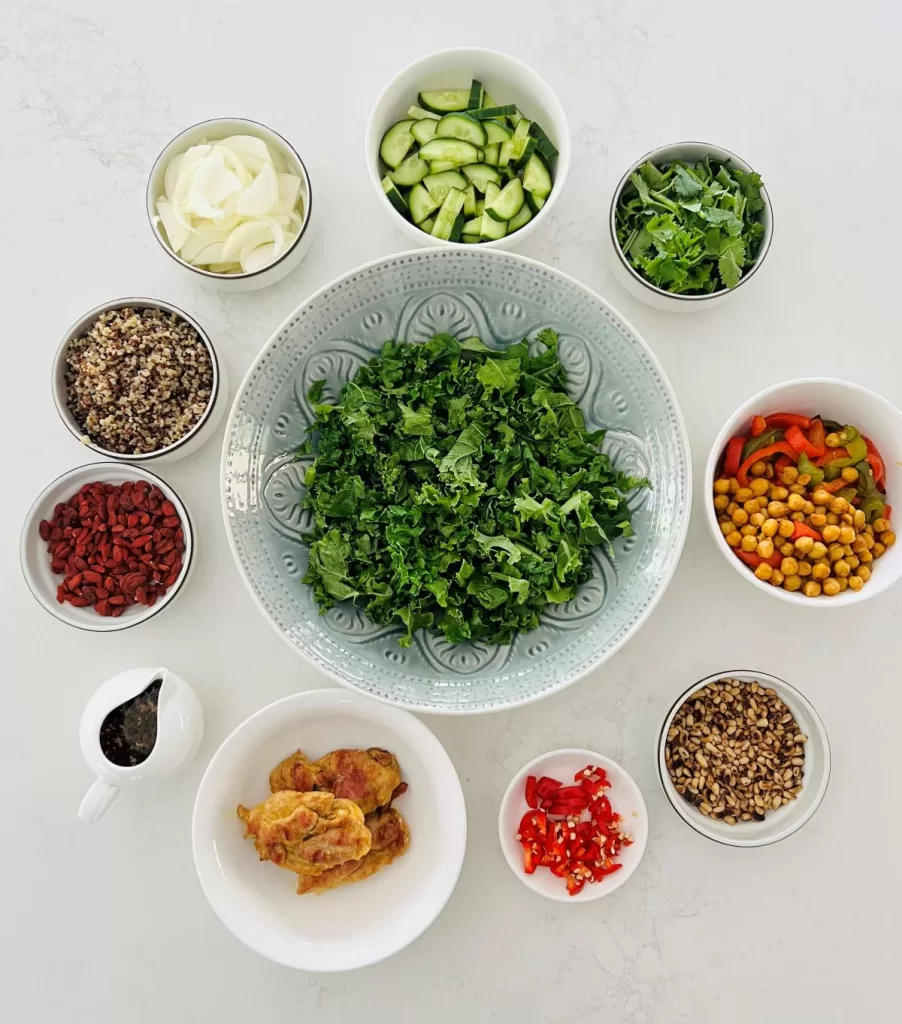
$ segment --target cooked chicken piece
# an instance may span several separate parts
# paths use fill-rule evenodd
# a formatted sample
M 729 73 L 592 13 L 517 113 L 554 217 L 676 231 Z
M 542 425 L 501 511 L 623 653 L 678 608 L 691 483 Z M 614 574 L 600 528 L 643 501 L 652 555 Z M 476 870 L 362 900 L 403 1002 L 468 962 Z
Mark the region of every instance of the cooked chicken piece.
M 366 815 L 390 803 L 397 789 L 402 785 L 399 765 L 393 754 L 379 748 L 371 748 L 365 751 L 358 749 L 337 749 L 312 763 L 300 749 L 277 765 L 270 775 L 271 792 L 287 789 L 300 791 L 321 790 L 333 793 L 336 797 L 354 801 Z
M 319 892 L 364 880 L 406 852 L 410 838 L 409 830 L 401 815 L 392 808 L 385 808 L 368 815 L 365 820 L 372 836 L 372 845 L 369 852 L 362 858 L 336 866 L 316 876 L 299 875 L 297 892 L 301 895 L 313 892 Z
M 238 805 L 238 814 L 245 823 L 246 837 L 252 838 L 261 860 L 267 860 L 301 875 L 322 873 L 350 861 L 360 860 L 371 848 L 371 834 L 360 808 L 352 801 L 336 798 L 330 793 L 282 791 L 274 794 L 252 809 Z

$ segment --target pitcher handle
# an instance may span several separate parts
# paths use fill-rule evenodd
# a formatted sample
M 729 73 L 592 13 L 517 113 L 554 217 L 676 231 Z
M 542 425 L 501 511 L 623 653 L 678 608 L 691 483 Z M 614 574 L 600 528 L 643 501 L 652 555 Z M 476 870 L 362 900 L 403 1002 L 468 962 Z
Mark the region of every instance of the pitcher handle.
M 105 812 L 120 792 L 120 788 L 98 777 L 89 789 L 82 801 L 78 811 L 78 817 L 83 821 L 91 824 L 96 823 Z

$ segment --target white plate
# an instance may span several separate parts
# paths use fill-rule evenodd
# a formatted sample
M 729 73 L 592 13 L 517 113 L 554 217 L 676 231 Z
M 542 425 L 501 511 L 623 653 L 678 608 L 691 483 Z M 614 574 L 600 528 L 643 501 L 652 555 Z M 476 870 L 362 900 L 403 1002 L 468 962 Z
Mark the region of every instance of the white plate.
M 301 692 L 268 705 L 239 725 L 214 755 L 201 781 L 195 804 L 192 835 L 195 864 L 205 894 L 223 923 L 250 948 L 283 965 L 310 971 L 343 971 L 378 962 L 412 943 L 438 916 L 455 888 L 466 848 L 466 811 L 460 783 L 450 758 L 434 735 L 414 716 L 341 689 Z M 296 896 L 294 874 L 260 860 L 235 811 L 239 802 L 250 807 L 269 796 L 268 777 L 275 764 L 299 748 L 315 759 L 337 747 L 385 747 L 396 755 L 409 790 L 395 803 L 411 829 L 410 847 L 402 857 L 365 881 L 316 895 Z

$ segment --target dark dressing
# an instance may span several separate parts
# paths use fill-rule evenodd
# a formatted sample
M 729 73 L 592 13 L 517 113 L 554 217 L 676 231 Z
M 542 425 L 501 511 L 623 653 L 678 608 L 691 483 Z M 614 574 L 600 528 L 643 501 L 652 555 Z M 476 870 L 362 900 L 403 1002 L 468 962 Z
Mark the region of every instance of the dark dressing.
M 157 735 L 157 717 L 159 696 L 162 680 L 157 678 L 141 693 L 113 709 L 105 718 L 101 726 L 99 740 L 102 752 L 107 759 L 118 766 L 129 767 L 138 765 L 147 759 L 154 747 Z

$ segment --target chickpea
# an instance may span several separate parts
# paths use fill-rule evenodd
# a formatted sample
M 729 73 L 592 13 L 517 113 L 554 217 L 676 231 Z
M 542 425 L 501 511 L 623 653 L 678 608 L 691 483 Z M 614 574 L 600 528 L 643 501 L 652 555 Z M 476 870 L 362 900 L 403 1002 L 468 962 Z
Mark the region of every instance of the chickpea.
M 811 580 L 804 583 L 803 592 L 806 597 L 815 597 L 820 596 L 822 587 L 817 581 Z
M 841 534 L 840 528 L 834 524 L 827 524 L 822 531 L 823 540 L 828 543 L 836 541 L 840 538 Z M 734 515 L 734 523 L 735 521 L 735 513 Z
M 803 554 L 810 553 L 815 543 L 814 539 L 809 536 L 802 536 L 793 543 L 796 550 Z
M 822 488 L 819 488 L 812 493 L 812 501 L 817 505 L 828 506 L 833 499 L 832 495 L 827 491 Z
M 769 516 L 775 519 L 781 518 L 786 515 L 786 506 L 780 501 L 773 500 L 768 503 L 767 509 Z
M 745 525 L 749 519 L 749 515 L 743 508 L 738 508 L 733 511 L 731 516 L 733 523 L 739 526 Z M 837 528 L 837 537 L 839 532 Z
M 768 559 L 773 555 L 775 550 L 773 541 L 768 537 L 767 537 L 759 542 L 756 549 L 759 556 L 763 559 Z
M 806 492 L 806 488 L 798 484 L 794 484 L 789 487 L 790 494 L 796 494 L 803 497 Z
M 758 511 L 759 507 L 756 499 L 753 498 L 745 502 L 742 507 L 743 507 L 744 511 L 750 515 Z
M 749 486 L 754 496 L 761 496 L 767 493 L 769 485 L 766 480 L 758 478 L 751 481 Z
M 778 530 L 779 536 L 785 539 L 792 537 L 794 532 L 794 523 L 789 520 L 783 520 L 779 523 Z
M 876 542 L 871 550 L 874 558 L 879 558 L 884 554 L 886 549 L 883 543 Z
M 726 494 L 718 494 L 714 499 L 714 508 L 720 511 L 725 510 L 730 501 Z
M 849 544 L 842 545 L 843 556 L 846 557 L 852 556 L 853 553 L 850 545 Z
M 852 554 L 845 555 L 845 560 L 853 570 L 857 569 L 860 565 L 860 559 L 856 555 Z
M 785 576 L 789 576 L 798 575 L 799 563 L 794 557 L 784 557 L 780 567 Z
M 859 472 L 855 467 L 850 466 L 842 469 L 841 476 L 844 481 L 848 483 L 853 483 L 857 481 L 859 477 Z
M 760 510 L 766 510 L 769 500 L 766 494 L 765 496 L 761 496 L 755 499 L 757 503 Z
M 863 582 L 867 582 L 871 576 L 871 570 L 866 566 L 862 566 L 859 567 L 857 575 Z
M 848 544 L 849 545 L 853 544 L 856 538 L 855 530 L 849 526 L 844 526 L 840 528 L 839 535 L 839 541 L 844 545 Z
M 789 492 L 785 487 L 779 486 L 771 487 L 770 495 L 773 500 L 784 501 L 788 498 Z
M 866 548 L 860 552 L 858 556 L 862 565 L 867 565 L 873 561 L 873 556 L 870 550 Z
M 808 553 L 811 560 L 816 561 L 825 557 L 827 553 L 827 547 L 821 541 L 814 541 L 814 542 Z
M 813 569 L 812 565 L 810 562 L 800 559 L 798 567 L 798 573 L 800 577 L 804 577 L 812 575 Z
M 791 521 L 796 522 L 804 522 L 805 516 L 803 512 L 799 511 L 795 511 L 790 513 L 789 517 Z
M 803 507 L 802 511 L 807 515 L 811 515 L 816 510 L 814 505 L 810 500 L 806 500 Z
M 817 562 L 812 568 L 811 574 L 814 580 L 818 581 L 826 579 L 830 574 L 830 570 L 828 566 L 822 562 Z
M 799 590 L 802 585 L 802 578 L 798 575 L 786 575 L 783 584 L 785 590 L 792 592 Z
M 852 526 L 854 521 L 853 517 L 849 511 L 840 516 L 840 524 L 845 525 Z
M 848 578 L 848 583 L 849 589 L 856 591 L 860 591 L 863 585 L 864 581 L 859 575 L 853 575 Z
M 731 494 L 735 494 L 739 489 L 739 484 L 737 478 L 730 478 L 728 482 L 728 492 Z
M 791 557 L 794 555 L 795 551 L 793 544 L 789 542 L 780 545 L 778 549 L 784 557 Z
M 767 466 L 764 462 L 759 460 L 752 465 L 750 469 L 751 476 L 760 477 L 765 475 Z
M 826 514 L 826 523 L 829 525 L 838 525 L 840 520 L 837 514 L 830 512 Z
M 886 530 L 880 534 L 880 541 L 886 548 L 890 547 L 896 542 L 896 536 L 894 532 L 890 530 Z
M 734 531 L 735 527 L 733 523 L 730 520 L 720 521 L 720 528 L 722 532 L 725 536 Z
M 812 527 L 819 529 L 826 525 L 827 520 L 825 515 L 815 512 L 809 516 L 809 522 Z
M 831 432 L 825 436 L 825 446 L 831 448 L 836 448 L 841 446 L 841 440 L 837 432 Z
M 765 463 L 765 475 L 768 479 L 772 479 L 774 477 L 775 473 L 773 465 L 770 463 Z
M 796 483 L 803 486 L 807 487 L 811 482 L 811 478 L 810 474 L 806 473 L 799 473 L 796 479 Z
M 829 506 L 832 514 L 841 515 L 849 509 L 849 502 L 843 496 L 837 496 L 832 499 Z
M 753 535 L 742 535 L 741 546 L 742 550 L 748 552 L 752 552 L 756 550 L 758 542 L 756 537 Z
M 827 596 L 837 596 L 841 591 L 841 586 L 838 579 L 828 579 L 824 581 L 822 588 L 823 594 Z
M 761 527 L 765 521 L 765 515 L 759 511 L 756 511 L 749 516 L 749 523 L 757 528 Z
M 797 479 L 799 475 L 798 469 L 794 466 L 786 466 L 781 473 L 781 481 L 787 486 L 793 485 L 797 483 Z
M 869 523 L 865 525 L 865 533 L 873 537 L 874 533 L 873 526 Z
M 783 573 L 778 569 L 774 569 L 769 582 L 775 586 L 779 586 L 783 584 L 785 578 Z
M 754 496 L 752 490 L 748 487 L 740 487 L 735 495 L 735 499 L 739 504 L 746 502 Z
M 845 592 L 848 588 L 849 584 L 849 580 L 851 577 L 847 578 L 842 578 L 838 580 L 840 587 L 841 592 Z
M 873 537 L 870 533 L 866 533 L 862 535 L 860 534 L 865 543 L 866 549 L 873 550 L 876 542 Z
M 761 529 L 765 537 L 773 537 L 777 533 L 779 525 L 776 519 L 768 517 L 762 525 Z
M 803 510 L 805 502 L 802 496 L 796 493 L 793 493 L 789 495 L 787 503 L 789 509 L 793 512 L 798 512 Z
M 860 529 L 866 525 L 866 515 L 861 509 L 855 509 L 853 513 L 853 524 L 856 528 Z
M 732 515 L 732 512 L 736 510 L 739 506 L 737 505 L 735 501 L 731 501 L 727 506 L 726 511 L 728 515 Z
M 730 481 L 725 478 L 719 478 L 714 483 L 713 487 L 715 494 L 721 495 L 722 494 L 728 494 L 730 490 Z
M 729 546 L 734 547 L 738 547 L 741 543 L 741 534 L 734 529 L 732 532 L 726 536 L 726 541 Z
M 740 527 L 740 534 L 744 537 L 748 536 L 757 537 L 758 532 L 755 527 L 747 524 Z
M 875 534 L 879 534 L 888 530 L 890 527 L 889 521 L 884 517 L 879 517 L 872 523 Z
M 829 561 L 834 564 L 837 563 L 844 558 L 844 553 L 841 545 L 831 545 L 828 554 Z
M 833 572 L 836 577 L 848 577 L 851 573 L 851 567 L 845 559 L 838 559 L 833 566 Z
M 761 562 L 756 568 L 754 574 L 757 578 L 763 581 L 768 581 L 771 577 L 773 573 L 773 568 L 766 562 Z

